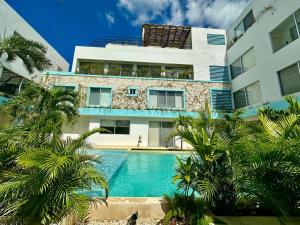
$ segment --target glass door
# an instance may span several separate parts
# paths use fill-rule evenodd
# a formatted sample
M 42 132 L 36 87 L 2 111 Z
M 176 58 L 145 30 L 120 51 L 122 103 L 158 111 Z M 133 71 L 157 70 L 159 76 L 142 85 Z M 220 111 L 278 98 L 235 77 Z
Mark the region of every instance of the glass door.
M 169 138 L 173 128 L 173 126 L 172 122 L 162 122 L 150 121 L 149 124 L 149 130 L 148 145 L 152 147 L 174 147 L 174 138 Z
M 149 146 L 154 147 L 159 147 L 160 145 L 160 122 L 149 122 L 148 143 Z

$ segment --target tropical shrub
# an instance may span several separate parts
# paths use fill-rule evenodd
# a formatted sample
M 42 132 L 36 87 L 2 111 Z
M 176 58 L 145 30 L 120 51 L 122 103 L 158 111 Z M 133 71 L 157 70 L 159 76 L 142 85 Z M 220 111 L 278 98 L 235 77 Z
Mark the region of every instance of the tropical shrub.
M 100 163 L 100 158 L 85 154 L 82 148 L 87 137 L 94 133 L 104 131 L 100 128 L 85 133 L 76 139 L 62 140 L 62 125 L 64 121 L 75 121 L 78 115 L 78 106 L 79 98 L 76 92 L 57 89 L 46 89 L 36 86 L 29 86 L 26 90 L 3 106 L 4 110 L 12 115 L 13 120 L 11 126 L 0 129 L 0 200 L 1 204 L 0 219 L 0 224 L 51 224 L 60 222 L 64 217 L 70 214 L 79 214 L 78 218 L 83 221 L 90 205 L 105 200 L 101 198 L 92 198 L 85 195 L 83 190 L 90 190 L 93 185 L 100 186 L 104 191 L 108 188 L 103 174 L 96 170 L 95 165 Z
M 51 66 L 51 62 L 46 56 L 47 50 L 45 46 L 38 42 L 26 39 L 19 34 L 15 32 L 12 36 L 8 37 L 4 37 L 0 42 L 0 57 L 5 53 L 7 54 L 6 61 L 10 62 L 14 61 L 18 58 L 21 59 L 25 67 L 31 75 L 35 69 L 39 71 L 43 71 Z M 0 65 L 1 67 L 1 62 Z
M 219 215 L 299 215 L 300 189 L 300 148 L 300 132 L 299 121 L 300 103 L 292 97 L 288 97 L 289 108 L 285 111 L 279 111 L 268 109 L 259 109 L 259 121 L 249 122 L 240 118 L 241 112 L 236 112 L 231 115 L 224 115 L 223 119 L 213 120 L 207 102 L 205 108 L 200 110 L 197 118 L 179 117 L 173 136 L 181 136 L 194 150 L 191 156 L 186 159 L 178 159 L 178 163 L 173 180 L 185 196 L 193 196 L 197 194 L 212 212 Z
M 207 217 L 204 216 L 205 210 L 205 206 L 204 202 L 200 199 L 192 196 L 180 195 L 176 194 L 172 197 L 170 197 L 166 195 L 165 194 L 164 199 L 165 203 L 167 203 L 168 209 L 164 218 L 163 223 L 165 225 L 171 224 L 192 225 L 208 225 L 211 220 L 211 218 Z

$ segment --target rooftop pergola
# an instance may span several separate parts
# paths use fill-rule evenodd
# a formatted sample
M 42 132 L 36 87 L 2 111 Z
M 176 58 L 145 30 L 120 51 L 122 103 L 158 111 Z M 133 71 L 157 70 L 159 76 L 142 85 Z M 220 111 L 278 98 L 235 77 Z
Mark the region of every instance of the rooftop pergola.
M 168 47 L 179 48 L 181 49 L 185 47 L 186 48 L 191 48 L 191 42 L 189 39 L 188 41 L 191 30 L 191 27 L 178 26 L 166 25 L 144 24 L 143 27 L 143 45 L 144 47 L 151 46 L 159 46 L 163 48 Z

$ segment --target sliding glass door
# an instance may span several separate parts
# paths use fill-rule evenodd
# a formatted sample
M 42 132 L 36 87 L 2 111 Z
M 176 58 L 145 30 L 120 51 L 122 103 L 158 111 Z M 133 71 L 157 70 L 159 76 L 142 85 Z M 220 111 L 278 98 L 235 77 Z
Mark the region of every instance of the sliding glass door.
M 173 126 L 172 122 L 164 122 L 150 121 L 149 124 L 149 132 L 148 145 L 152 147 L 174 147 L 174 140 L 172 137 L 169 141 L 169 137 L 172 131 L 173 127 Z

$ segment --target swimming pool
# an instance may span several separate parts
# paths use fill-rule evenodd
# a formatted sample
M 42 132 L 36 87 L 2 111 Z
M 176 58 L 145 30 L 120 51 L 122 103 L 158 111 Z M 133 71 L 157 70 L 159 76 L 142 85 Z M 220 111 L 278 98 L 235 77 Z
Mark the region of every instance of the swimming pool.
M 172 177 L 174 176 L 176 164 L 176 156 L 185 157 L 186 153 L 155 152 L 137 152 L 122 150 L 87 150 L 87 154 L 102 155 L 102 165 L 97 165 L 98 169 L 103 171 L 109 182 L 109 197 L 161 197 L 165 194 L 173 195 L 177 191 L 176 187 L 172 182 Z M 87 192 L 88 195 L 93 196 L 99 196 L 100 189 L 95 187 L 92 191 Z

